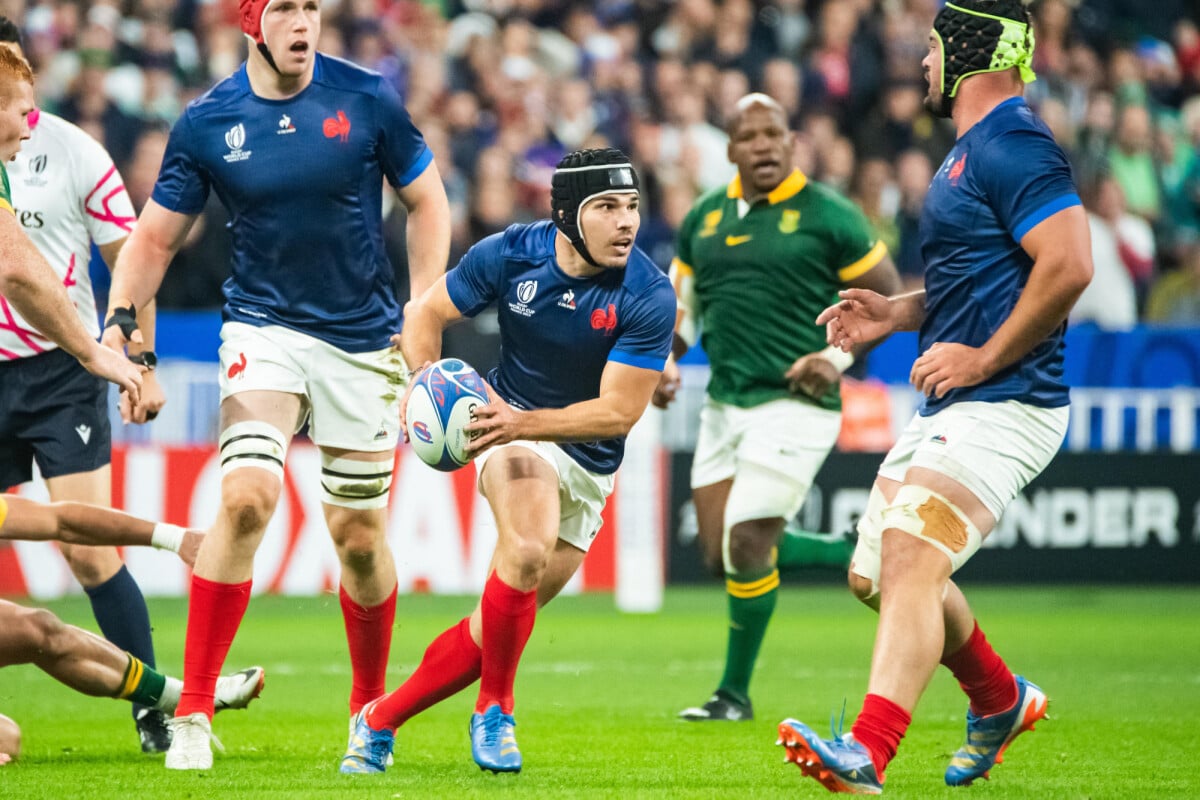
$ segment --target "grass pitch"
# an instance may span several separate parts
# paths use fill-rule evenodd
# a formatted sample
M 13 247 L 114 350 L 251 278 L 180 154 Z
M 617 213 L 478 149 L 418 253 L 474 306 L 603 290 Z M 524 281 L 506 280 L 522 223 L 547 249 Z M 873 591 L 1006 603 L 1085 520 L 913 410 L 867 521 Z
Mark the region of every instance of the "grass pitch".
M 265 693 L 248 711 L 219 714 L 214 727 L 228 750 L 208 773 L 169 773 L 160 756 L 142 756 L 125 703 L 77 695 L 30 666 L 7 668 L 0 676 L 0 709 L 23 725 L 24 751 L 20 763 L 0 768 L 0 798 L 445 798 L 820 798 L 828 793 L 789 764 L 774 744 L 777 721 L 791 715 L 819 727 L 846 702 L 848 727 L 862 702 L 875 619 L 837 588 L 785 585 L 752 688 L 757 720 L 748 723 L 693 724 L 675 720 L 678 709 L 704 701 L 719 678 L 724 652 L 724 595 L 716 584 L 702 589 L 671 589 L 661 615 L 618 615 L 609 596 L 561 597 L 540 616 L 518 677 L 516 718 L 526 770 L 518 776 L 482 774 L 471 760 L 466 728 L 475 693 L 470 689 L 411 721 L 398 735 L 395 766 L 382 776 L 341 776 L 336 769 L 346 741 L 349 670 L 336 598 L 255 598 L 228 661 L 229 669 L 260 663 L 268 669 Z M 965 702 L 949 673 L 935 675 L 887 777 L 885 796 L 898 798 L 1200 798 L 1196 753 L 1200 745 L 1200 589 L 967 588 L 988 637 L 1013 667 L 1040 684 L 1051 698 L 1050 719 L 1017 740 L 990 780 L 966 789 L 949 789 L 942 784 L 944 765 L 963 737 Z M 473 598 L 401 597 L 388 688 L 410 673 L 430 639 L 472 609 Z M 186 606 L 179 600 L 152 600 L 159 665 L 179 673 Z M 50 605 L 66 620 L 95 629 L 86 601 L 68 600 Z

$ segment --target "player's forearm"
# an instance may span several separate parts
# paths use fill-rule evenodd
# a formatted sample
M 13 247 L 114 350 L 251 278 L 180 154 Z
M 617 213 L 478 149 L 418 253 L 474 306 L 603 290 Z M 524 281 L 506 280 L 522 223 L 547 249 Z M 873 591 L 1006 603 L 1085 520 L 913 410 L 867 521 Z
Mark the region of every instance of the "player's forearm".
M 171 248 L 155 242 L 148 237 L 138 236 L 141 229 L 137 229 L 122 249 L 113 270 L 109 304 L 109 313 L 113 309 L 132 305 L 141 312 L 154 299 L 174 252 Z M 142 320 L 139 316 L 139 327 Z
M 432 310 L 418 302 L 411 302 L 405 306 L 404 326 L 401 335 L 401 352 L 410 370 L 419 370 L 425 363 L 439 360 L 441 353 L 443 325 Z
M 603 397 L 574 404 L 561 409 L 538 409 L 522 413 L 518 438 L 536 441 L 565 442 L 578 442 L 599 440 L 626 436 L 641 416 L 648 402 L 642 404 L 640 409 L 634 409 L 631 405 L 623 403 L 617 404 Z
M 889 297 L 890 311 L 893 331 L 913 331 L 919 329 L 925 318 L 926 310 L 925 306 L 926 294 L 924 289 Z
M 1030 278 L 1010 316 L 984 345 L 983 350 L 993 374 L 1011 365 L 1030 352 L 1065 321 L 1072 307 L 1090 280 L 1091 267 L 1079 260 L 1047 257 L 1035 262 Z
M 421 198 L 421 202 L 410 209 L 406 227 L 411 298 L 418 298 L 445 273 L 449 255 L 451 228 L 449 207 L 444 192 L 430 192 Z
M 136 316 L 138 327 L 142 334 L 143 341 L 142 345 L 131 345 L 128 350 L 131 355 L 142 352 L 155 350 L 156 334 L 156 301 L 153 299 L 137 310 Z
M 81 322 L 58 276 L 33 245 L 17 227 L 14 219 L 11 231 L 6 230 L 0 235 L 4 244 L 0 249 L 0 292 L 31 326 L 75 358 L 84 358 L 97 344 Z

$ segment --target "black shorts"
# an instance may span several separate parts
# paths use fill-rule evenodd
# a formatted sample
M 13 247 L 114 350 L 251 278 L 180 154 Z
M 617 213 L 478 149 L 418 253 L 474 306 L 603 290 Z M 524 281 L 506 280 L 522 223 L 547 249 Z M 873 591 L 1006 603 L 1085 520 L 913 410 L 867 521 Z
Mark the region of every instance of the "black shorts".
M 50 478 L 93 471 L 111 462 L 111 429 L 108 414 L 108 382 L 90 374 L 72 356 L 61 350 L 55 349 L 39 355 L 0 363 L 0 490 L 32 479 L 32 465 L 35 459 L 43 477 Z

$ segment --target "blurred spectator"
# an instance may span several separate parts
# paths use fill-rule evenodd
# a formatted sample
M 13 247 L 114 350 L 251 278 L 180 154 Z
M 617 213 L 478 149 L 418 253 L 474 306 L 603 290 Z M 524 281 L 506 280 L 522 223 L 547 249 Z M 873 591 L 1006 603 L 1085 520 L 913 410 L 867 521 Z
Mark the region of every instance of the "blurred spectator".
M 1200 243 L 1194 243 L 1187 250 L 1180 267 L 1165 274 L 1154 284 L 1147 302 L 1145 317 L 1147 321 L 1175 325 L 1200 325 Z
M 892 167 L 888 160 L 878 158 L 870 158 L 860 162 L 855 172 L 849 196 L 863 211 L 876 237 L 887 246 L 889 254 L 895 254 L 899 248 L 899 232 L 896 219 L 899 203 L 899 191 L 893 179 Z
M 1128 209 L 1152 222 L 1158 219 L 1162 210 L 1162 196 L 1153 153 L 1154 138 L 1151 117 L 1147 107 L 1140 105 L 1127 105 L 1119 109 L 1114 141 L 1108 152 L 1107 162 L 1108 170 L 1116 179 L 1124 193 Z
M 1138 320 L 1138 301 L 1134 278 L 1123 256 L 1120 230 L 1123 221 L 1128 215 L 1124 212 L 1121 188 L 1113 178 L 1099 178 L 1085 192 L 1085 203 L 1089 210 L 1088 215 L 1094 271 L 1092 280 L 1072 309 L 1070 316 L 1070 323 L 1092 322 L 1105 329 L 1116 330 L 1131 328 Z
M 925 264 L 920 248 L 919 222 L 924 201 L 933 176 L 933 166 L 926 154 L 919 150 L 908 150 L 901 154 L 896 162 L 896 178 L 899 200 L 896 216 L 896 226 L 899 244 L 892 256 L 907 290 L 923 289 Z

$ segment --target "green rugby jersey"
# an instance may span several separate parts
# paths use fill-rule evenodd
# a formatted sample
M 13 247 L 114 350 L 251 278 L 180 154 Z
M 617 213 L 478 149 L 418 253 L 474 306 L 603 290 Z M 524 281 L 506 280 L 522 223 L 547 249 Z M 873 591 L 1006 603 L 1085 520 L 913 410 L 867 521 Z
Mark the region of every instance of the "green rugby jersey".
M 15 213 L 12 203 L 10 184 L 6 166 L 0 161 L 0 210 L 6 211 L 10 213 Z
M 747 408 L 780 398 L 799 398 L 829 410 L 841 409 L 840 388 L 837 384 L 818 400 L 790 393 L 783 375 L 797 358 L 825 348 L 825 331 L 813 322 L 823 309 L 837 300 L 836 292 L 847 282 L 874 268 L 886 256 L 886 246 L 876 238 L 863 214 L 853 203 L 822 184 L 810 181 L 797 169 L 766 197 L 748 206 L 743 199 L 739 176 L 725 188 L 711 191 L 698 200 L 680 226 L 672 272 L 678 287 L 690 275 L 702 344 L 712 368 L 707 393 L 716 401 Z

